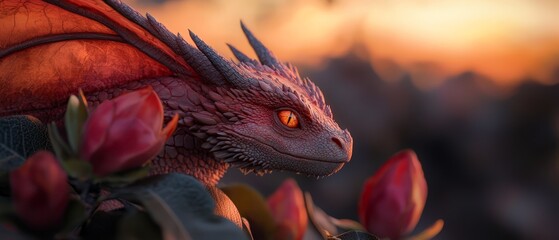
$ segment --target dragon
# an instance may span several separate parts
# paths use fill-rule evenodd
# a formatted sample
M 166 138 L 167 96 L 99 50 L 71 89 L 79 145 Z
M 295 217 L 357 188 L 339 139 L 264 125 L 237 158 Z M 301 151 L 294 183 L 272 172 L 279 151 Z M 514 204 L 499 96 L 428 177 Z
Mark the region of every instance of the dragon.
M 289 171 L 316 177 L 332 175 L 351 159 L 353 139 L 347 129 L 342 130 L 334 119 L 321 91 L 310 79 L 301 77 L 294 65 L 279 61 L 241 21 L 241 27 L 258 59 L 251 58 L 233 46 L 228 44 L 237 61 L 227 60 L 193 33 L 188 33 L 194 44 L 189 43 L 179 34 L 174 34 L 150 15 L 143 16 L 119 0 L 0 0 L 0 116 L 19 115 L 32 115 L 44 122 L 62 121 L 67 98 L 81 89 L 92 106 L 128 91 L 151 86 L 161 98 L 167 122 L 177 113 L 179 118 L 177 129 L 166 143 L 162 151 L 152 162 L 151 174 L 178 172 L 189 174 L 206 184 L 215 185 L 230 167 L 236 167 L 247 173 L 265 174 L 274 170 Z

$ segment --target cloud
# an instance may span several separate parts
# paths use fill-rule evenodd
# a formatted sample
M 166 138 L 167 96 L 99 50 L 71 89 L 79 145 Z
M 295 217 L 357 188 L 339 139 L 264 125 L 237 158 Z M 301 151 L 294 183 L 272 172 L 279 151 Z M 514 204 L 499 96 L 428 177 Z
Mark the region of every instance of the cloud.
M 326 1 L 322 0 L 273 0 L 269 1 L 249 0 L 228 1 L 224 0 L 203 1 L 199 0 L 180 1 L 176 0 L 156 5 L 143 5 L 139 2 L 125 1 L 141 12 L 149 12 L 170 29 L 185 34 L 188 27 L 227 57 L 232 57 L 224 43 L 229 42 L 246 52 L 252 53 L 240 30 L 238 21 L 242 19 L 263 42 L 283 60 L 310 66 L 319 67 L 324 60 L 354 51 L 370 60 L 377 71 L 388 81 L 400 78 L 404 74 L 411 74 L 416 83 L 428 86 L 437 84 L 450 76 L 466 71 L 474 71 L 495 80 L 504 85 L 514 84 L 523 79 L 529 78 L 546 83 L 556 82 L 552 75 L 559 69 L 559 14 L 555 13 L 559 6 L 559 2 L 542 0 L 494 1 L 473 0 L 467 1 L 420 0 L 385 1 L 381 0 Z

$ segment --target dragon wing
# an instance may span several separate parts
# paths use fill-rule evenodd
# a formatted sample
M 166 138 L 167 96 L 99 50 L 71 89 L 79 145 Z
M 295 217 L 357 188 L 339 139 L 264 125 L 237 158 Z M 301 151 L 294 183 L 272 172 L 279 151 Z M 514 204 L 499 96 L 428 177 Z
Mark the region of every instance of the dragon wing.
M 181 53 L 180 48 L 184 49 L 186 42 L 169 31 L 149 15 L 145 18 L 126 5 L 117 0 L 94 1 L 90 0 L 0 0 L 0 116 L 53 108 L 64 104 L 70 94 L 75 93 L 80 88 L 87 92 L 111 88 L 125 83 L 142 79 L 178 75 L 199 77 Z

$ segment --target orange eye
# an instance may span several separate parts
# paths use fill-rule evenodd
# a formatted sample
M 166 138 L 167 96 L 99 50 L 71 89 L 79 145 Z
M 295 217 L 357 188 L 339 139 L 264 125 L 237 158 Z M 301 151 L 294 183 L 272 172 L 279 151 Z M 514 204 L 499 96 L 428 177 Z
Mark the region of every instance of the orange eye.
M 299 122 L 296 115 L 293 111 L 289 110 L 282 110 L 277 113 L 280 121 L 281 121 L 281 123 L 290 128 L 295 128 L 299 127 Z

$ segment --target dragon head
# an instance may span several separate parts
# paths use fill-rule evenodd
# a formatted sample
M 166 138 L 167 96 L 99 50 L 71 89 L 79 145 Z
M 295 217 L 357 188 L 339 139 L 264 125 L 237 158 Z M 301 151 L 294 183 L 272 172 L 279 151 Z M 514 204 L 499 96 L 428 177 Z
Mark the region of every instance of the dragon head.
M 204 84 L 206 96 L 203 110 L 191 113 L 186 122 L 191 122 L 189 130 L 204 141 L 201 147 L 208 150 L 218 159 L 229 163 L 245 172 L 266 173 L 272 170 L 285 170 L 313 176 L 326 176 L 336 172 L 351 159 L 353 141 L 349 132 L 340 128 L 333 118 L 330 107 L 326 104 L 321 90 L 307 78 L 301 78 L 295 67 L 290 64 L 281 63 L 241 22 L 241 27 L 258 57 L 258 61 L 249 57 L 230 45 L 229 46 L 239 62 L 226 60 L 194 34 L 189 33 L 197 48 L 188 44 L 179 36 L 179 44 L 183 57 L 202 79 L 211 84 Z

